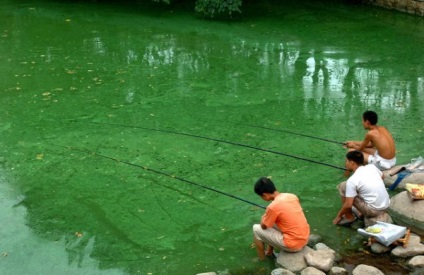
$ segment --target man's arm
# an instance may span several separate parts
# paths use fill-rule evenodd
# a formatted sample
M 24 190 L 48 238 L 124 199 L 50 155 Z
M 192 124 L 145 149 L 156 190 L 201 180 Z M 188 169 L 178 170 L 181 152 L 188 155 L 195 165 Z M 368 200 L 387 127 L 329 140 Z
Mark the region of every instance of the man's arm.
M 351 209 L 353 205 L 354 197 L 350 198 L 351 197 L 346 197 L 345 199 L 344 197 L 344 202 L 335 219 L 333 220 L 333 224 L 337 224 L 342 218 L 346 213 L 351 213 Z
M 371 131 L 369 131 L 365 136 L 363 141 L 360 143 L 358 148 L 356 149 L 363 152 L 365 148 L 370 148 L 374 147 L 372 142 L 373 140 L 373 135 Z

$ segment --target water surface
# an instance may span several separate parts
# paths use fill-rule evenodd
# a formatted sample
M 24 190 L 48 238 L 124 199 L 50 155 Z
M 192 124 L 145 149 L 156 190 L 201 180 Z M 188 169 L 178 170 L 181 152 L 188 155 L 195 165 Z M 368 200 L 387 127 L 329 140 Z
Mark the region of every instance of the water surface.
M 199 272 L 228 270 L 233 274 L 261 274 L 272 269 L 272 263 L 256 263 L 252 241 L 251 225 L 259 221 L 263 210 L 249 203 L 266 205 L 252 190 L 253 183 L 261 176 L 271 176 L 281 191 L 294 193 L 299 196 L 313 233 L 321 235 L 325 244 L 345 254 L 361 249 L 363 239 L 352 229 L 333 226 L 332 221 L 341 205 L 335 187 L 343 179 L 344 149 L 338 144 L 255 127 L 259 126 L 292 131 L 337 141 L 362 138 L 361 113 L 370 108 L 380 115 L 380 124 L 387 126 L 396 138 L 399 163 L 405 163 L 423 152 L 424 58 L 420 50 L 424 44 L 424 21 L 420 18 L 374 8 L 312 1 L 299 4 L 288 2 L 282 7 L 264 4 L 246 11 L 246 16 L 234 21 L 210 21 L 197 18 L 191 12 L 134 5 L 27 0 L 23 1 L 3 1 L 0 7 L 0 75 L 1 79 L 0 142 L 0 192 L 1 214 L 7 222 L 0 226 L 1 240 L 7 240 L 0 248 L 0 269 L 7 274 L 43 273 L 48 274 L 170 274 L 194 274 Z M 145 128 L 185 133 L 198 137 L 149 130 Z M 284 153 L 279 155 L 251 148 L 252 146 Z M 234 195 L 248 202 L 224 195 Z

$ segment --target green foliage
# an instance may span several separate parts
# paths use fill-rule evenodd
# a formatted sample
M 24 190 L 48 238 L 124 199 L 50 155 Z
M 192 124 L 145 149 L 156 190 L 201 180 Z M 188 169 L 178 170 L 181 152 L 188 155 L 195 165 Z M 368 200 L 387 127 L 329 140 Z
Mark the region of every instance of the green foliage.
M 242 0 L 197 0 L 196 2 L 195 11 L 207 17 L 211 18 L 217 15 L 223 15 L 227 14 L 231 16 L 233 12 L 241 12 L 240 9 L 241 3 L 242 5 Z

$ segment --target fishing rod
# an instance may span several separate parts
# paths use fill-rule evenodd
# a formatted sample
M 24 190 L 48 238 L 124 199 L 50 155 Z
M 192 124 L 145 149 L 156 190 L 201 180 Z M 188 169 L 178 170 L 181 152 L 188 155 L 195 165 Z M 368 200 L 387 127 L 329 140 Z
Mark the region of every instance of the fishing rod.
M 266 209 L 266 207 L 255 203 L 234 195 L 203 185 L 183 178 L 176 176 L 172 174 L 157 170 L 123 160 L 120 160 L 116 158 L 85 150 L 70 146 L 65 146 L 53 144 L 53 145 L 71 150 L 77 151 L 88 154 L 111 160 L 124 164 L 143 169 L 147 171 L 172 178 L 199 187 L 218 193 L 238 200 L 242 201 L 261 208 Z
M 323 138 L 318 137 L 304 134 L 290 131 L 282 129 L 278 129 L 267 127 L 254 125 L 248 124 L 242 124 L 244 125 L 256 128 L 264 129 L 278 132 L 282 132 L 292 134 L 294 135 L 306 137 L 319 140 L 337 144 L 346 145 L 346 143 L 329 139 Z
M 281 155 L 301 160 L 307 161 L 313 163 L 322 165 L 338 169 L 345 171 L 346 169 L 335 165 L 329 164 L 298 156 L 282 152 L 274 151 L 274 150 L 257 147 L 240 143 L 209 137 L 192 134 L 161 129 L 157 129 L 138 126 L 132 126 L 119 124 L 99 122 L 95 122 L 91 121 L 90 123 L 93 123 L 103 125 L 108 125 L 124 127 L 131 128 L 142 129 L 152 131 L 168 133 L 187 136 L 192 137 L 224 143 L 236 146 L 262 151 L 279 155 Z

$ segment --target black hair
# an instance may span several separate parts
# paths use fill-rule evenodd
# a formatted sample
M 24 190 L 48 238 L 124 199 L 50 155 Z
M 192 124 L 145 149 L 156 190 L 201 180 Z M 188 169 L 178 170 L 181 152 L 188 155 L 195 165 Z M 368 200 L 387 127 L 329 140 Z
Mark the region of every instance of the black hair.
M 362 152 L 357 150 L 353 150 L 355 151 L 350 151 L 346 154 L 346 158 L 349 160 L 354 162 L 359 165 L 364 165 L 364 156 Z
M 260 177 L 255 184 L 254 189 L 255 193 L 260 196 L 261 196 L 265 193 L 271 194 L 275 192 L 276 190 L 276 188 L 273 182 L 269 178 L 265 177 Z
M 364 121 L 369 121 L 371 125 L 376 125 L 378 121 L 378 116 L 376 112 L 368 110 L 369 111 L 365 111 L 362 116 Z

